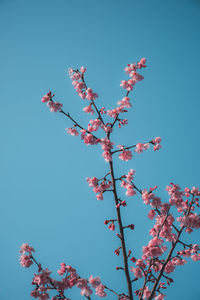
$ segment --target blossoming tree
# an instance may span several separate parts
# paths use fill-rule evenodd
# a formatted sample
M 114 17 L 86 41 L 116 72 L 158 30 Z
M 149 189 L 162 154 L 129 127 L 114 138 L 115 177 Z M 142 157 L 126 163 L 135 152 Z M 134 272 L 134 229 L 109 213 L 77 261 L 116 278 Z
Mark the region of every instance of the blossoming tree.
M 116 174 L 114 167 L 118 158 L 124 161 L 132 160 L 132 151 L 139 154 L 148 149 L 152 146 L 154 151 L 158 151 L 161 147 L 161 138 L 157 137 L 143 143 L 139 142 L 133 145 L 115 145 L 111 138 L 113 130 L 128 125 L 128 120 L 122 116 L 131 108 L 130 94 L 137 82 L 143 80 L 143 76 L 137 72 L 146 67 L 146 59 L 142 58 L 138 63 L 128 64 L 125 70 L 130 79 L 121 81 L 121 86 L 125 91 L 125 97 L 117 102 L 117 107 L 109 110 L 104 107 L 99 108 L 96 102 L 98 94 L 88 87 L 85 80 L 86 68 L 75 69 L 68 69 L 74 87 L 78 94 L 87 104 L 82 110 L 87 114 L 96 115 L 85 127 L 72 117 L 70 113 L 64 111 L 61 103 L 54 101 L 54 95 L 50 91 L 40 100 L 48 105 L 51 112 L 58 112 L 66 116 L 73 125 L 65 130 L 72 136 L 81 136 L 81 140 L 87 145 L 96 146 L 100 145 L 103 151 L 102 155 L 107 164 L 105 165 L 106 171 L 101 178 L 93 177 L 88 177 L 87 182 L 96 195 L 97 200 L 102 201 L 106 194 L 112 194 L 116 211 L 116 217 L 105 220 L 104 224 L 112 231 L 116 231 L 120 246 L 113 252 L 122 258 L 122 266 L 117 268 L 123 270 L 126 281 L 126 286 L 123 291 L 115 291 L 98 277 L 82 278 L 72 266 L 61 263 L 58 273 L 62 278 L 58 280 L 53 279 L 49 270 L 42 267 L 33 254 L 34 248 L 25 243 L 21 247 L 21 252 L 20 262 L 22 266 L 28 268 L 34 263 L 38 269 L 38 273 L 34 275 L 32 283 L 34 287 L 31 293 L 31 297 L 43 300 L 51 298 L 53 300 L 68 299 L 67 290 L 75 286 L 81 289 L 80 294 L 88 299 L 92 299 L 92 294 L 95 289 L 96 296 L 109 298 L 110 293 L 116 295 L 116 299 L 123 300 L 131 300 L 135 298 L 163 300 L 166 296 L 166 289 L 173 281 L 171 274 L 177 266 L 184 265 L 189 257 L 194 261 L 200 261 L 199 244 L 189 244 L 181 239 L 184 231 L 189 234 L 195 229 L 200 229 L 200 217 L 198 213 L 200 192 L 197 187 L 181 189 L 177 184 L 171 183 L 166 188 L 169 195 L 169 202 L 163 202 L 156 194 L 157 185 L 143 190 L 134 183 L 135 170 L 130 169 L 128 174 Z M 143 201 L 149 208 L 148 218 L 155 221 L 150 231 L 151 238 L 148 244 L 143 247 L 141 258 L 137 258 L 132 255 L 133 249 L 127 250 L 125 230 L 134 230 L 134 224 L 126 224 L 126 220 L 122 220 L 121 210 L 126 209 L 128 202 L 127 197 L 132 197 L 139 193 Z M 125 190 L 125 198 L 121 199 L 118 192 L 119 187 Z M 138 290 L 134 288 L 134 282 L 141 280 L 141 286 Z M 99 136 L 103 133 L 103 137 Z

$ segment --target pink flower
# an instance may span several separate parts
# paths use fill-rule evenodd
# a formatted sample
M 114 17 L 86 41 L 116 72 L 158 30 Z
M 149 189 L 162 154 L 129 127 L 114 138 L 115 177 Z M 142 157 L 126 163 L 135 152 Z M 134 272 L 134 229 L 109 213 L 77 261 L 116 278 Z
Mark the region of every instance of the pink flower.
M 32 252 L 35 252 L 34 248 L 30 246 L 29 245 L 28 243 L 24 243 L 24 245 L 23 243 L 20 249 L 20 253 L 21 253 L 25 254 L 23 253 L 28 252 L 31 256 Z
M 191 256 L 191 259 L 194 261 L 200 261 L 200 254 L 195 254 Z
M 121 154 L 120 153 L 119 158 L 122 160 L 127 161 L 132 159 L 132 155 L 131 151 L 127 150 L 123 150 Z
M 130 271 L 131 269 L 131 272 L 133 272 L 135 277 L 138 278 L 142 278 L 143 274 L 142 276 L 142 272 L 140 268 L 137 268 L 131 267 Z
M 127 190 L 125 194 L 128 196 L 132 196 L 136 194 L 136 191 L 134 190 L 132 185 L 128 185 L 126 186 Z
M 29 268 L 33 263 L 32 259 L 30 258 L 31 257 L 23 254 L 20 256 L 20 263 L 22 267 L 24 267 Z
M 128 183 L 132 181 L 133 179 L 133 175 L 137 172 L 135 170 L 131 169 L 130 170 L 126 176 L 126 180 Z
M 95 100 L 98 96 L 98 94 L 94 93 L 92 89 L 91 88 L 87 88 L 86 93 L 86 99 L 91 100 Z
M 68 128 L 64 129 L 68 132 L 67 133 L 73 136 L 78 136 L 79 134 L 76 128 L 74 127 L 72 128 Z
M 88 297 L 93 293 L 90 287 L 86 285 L 81 289 L 81 295 Z
M 41 99 L 41 103 L 42 101 L 43 103 L 51 101 L 53 96 L 55 96 L 51 94 L 51 91 L 50 91 Z
M 106 150 L 108 151 L 104 151 L 102 154 L 102 155 L 106 162 L 108 162 L 112 161 L 112 156 L 110 152 L 111 151 Z
M 104 290 L 105 289 L 104 285 L 101 284 L 97 286 L 96 291 L 96 295 L 100 297 L 106 297 L 107 295 Z
M 148 214 L 148 217 L 152 220 L 153 220 L 156 214 L 154 210 L 150 210 Z
M 100 277 L 95 277 L 95 278 L 91 275 L 89 278 L 89 282 L 92 286 L 93 288 L 97 288 L 101 283 Z
M 165 272 L 168 274 L 174 271 L 175 269 L 175 264 L 171 261 L 169 261 L 165 267 Z
M 151 292 L 147 286 L 145 286 L 144 292 L 143 295 L 144 300 L 145 299 L 149 299 Z
M 161 147 L 160 142 L 161 144 L 161 138 L 160 137 L 156 137 L 156 138 L 152 140 L 152 142 L 154 145 L 154 151 L 159 150 Z
M 101 193 L 96 195 L 97 200 L 103 200 L 103 194 Z
M 111 231 L 114 231 L 115 229 L 115 225 L 113 221 L 108 227 Z
M 142 259 L 138 259 L 136 262 L 136 266 L 141 268 L 144 269 L 146 268 L 146 264 L 144 263 Z
M 83 67 L 83 65 L 80 69 L 81 74 L 82 73 L 85 73 L 86 72 L 86 68 Z
M 48 108 L 49 107 L 51 112 L 57 112 L 62 110 L 62 106 L 63 106 L 61 103 L 57 102 L 50 101 L 48 102 L 47 103 Z
M 137 146 L 136 147 L 135 152 L 139 153 L 139 154 L 143 152 L 143 151 L 148 149 L 149 147 L 149 143 L 144 144 L 140 143 L 139 143 L 135 145 Z
M 118 105 L 122 108 L 130 108 L 132 106 L 130 102 L 130 98 L 128 97 L 124 97 L 122 100 L 117 102 Z
M 91 178 L 87 177 L 87 179 L 86 179 L 89 184 L 90 187 L 96 187 L 98 184 L 98 179 L 95 177 Z
M 94 110 L 92 109 L 91 105 L 84 107 L 83 110 L 84 112 L 94 114 Z
M 146 66 L 146 58 L 141 58 L 141 59 L 137 64 L 137 66 L 139 69 L 147 67 Z
M 62 276 L 63 275 L 65 274 L 66 270 L 66 264 L 65 263 L 61 263 L 60 266 L 62 267 L 58 270 L 58 274 Z
M 97 142 L 95 138 L 94 138 L 92 134 L 87 134 L 89 135 L 85 135 L 84 138 L 84 143 L 87 145 L 93 145 L 97 144 Z

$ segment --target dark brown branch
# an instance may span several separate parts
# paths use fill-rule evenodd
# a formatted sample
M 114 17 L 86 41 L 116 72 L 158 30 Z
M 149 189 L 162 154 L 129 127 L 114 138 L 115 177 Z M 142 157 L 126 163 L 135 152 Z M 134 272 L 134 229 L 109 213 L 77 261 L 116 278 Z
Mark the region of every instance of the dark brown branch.
M 126 251 L 125 241 L 123 227 L 121 218 L 120 207 L 116 207 L 117 217 L 121 239 L 120 238 L 121 242 L 123 256 L 124 270 L 126 278 L 128 289 L 129 300 L 133 300 L 133 297 L 132 286 L 129 272 L 128 263 L 128 259 Z M 114 172 L 113 166 L 113 162 L 111 161 L 109 162 L 110 166 L 110 169 L 113 187 L 113 193 L 115 201 L 115 205 L 117 206 L 118 202 L 118 197 L 116 187 Z
M 68 117 L 75 125 L 75 126 L 79 127 L 79 128 L 84 130 L 89 134 L 91 134 L 95 139 L 99 139 L 89 131 L 84 128 L 80 125 L 71 117 L 69 113 L 66 113 L 62 110 L 60 110 L 60 114 L 61 113 Z

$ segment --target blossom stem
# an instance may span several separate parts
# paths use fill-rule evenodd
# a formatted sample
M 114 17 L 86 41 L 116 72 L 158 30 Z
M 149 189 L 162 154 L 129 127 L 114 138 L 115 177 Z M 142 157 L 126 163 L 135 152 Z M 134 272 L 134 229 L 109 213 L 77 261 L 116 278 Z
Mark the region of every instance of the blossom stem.
M 120 238 L 121 242 L 123 256 L 124 268 L 127 283 L 129 299 L 132 300 L 133 300 L 133 297 L 132 286 L 129 272 L 128 263 L 128 259 L 126 251 L 126 247 L 125 242 L 124 233 L 121 216 L 120 209 L 120 207 L 116 207 L 117 214 L 117 220 L 118 222 L 121 239 Z M 109 161 L 111 175 L 113 188 L 113 193 L 115 201 L 116 206 L 117 206 L 118 202 L 118 197 L 116 188 L 114 172 L 113 163 L 111 160 L 110 163 Z

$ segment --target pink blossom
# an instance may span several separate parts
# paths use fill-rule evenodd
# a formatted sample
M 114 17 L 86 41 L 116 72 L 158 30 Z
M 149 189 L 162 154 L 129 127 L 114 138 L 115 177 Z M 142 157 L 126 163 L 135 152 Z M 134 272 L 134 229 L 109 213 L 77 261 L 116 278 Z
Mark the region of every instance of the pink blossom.
M 153 220 L 156 214 L 154 210 L 150 210 L 148 214 L 148 217 L 152 220 Z
M 200 248 L 198 244 L 194 244 L 193 246 L 192 244 L 192 248 L 191 253 L 196 253 L 199 249 L 200 251 Z
M 43 270 L 42 271 L 42 272 L 38 274 L 35 274 L 34 278 L 33 279 L 33 283 L 36 284 L 40 285 L 42 284 L 46 284 L 50 282 L 51 280 L 50 276 L 48 276 L 52 273 L 47 269 Z
M 133 79 L 128 79 L 130 80 L 125 81 L 127 80 L 122 80 L 120 86 L 124 88 L 125 89 L 130 92 L 132 89 L 133 91 L 133 86 L 135 85 L 136 81 Z
M 81 279 L 78 279 L 76 285 L 77 287 L 82 289 L 83 287 L 87 285 L 87 280 L 83 278 L 79 278 Z
M 101 283 L 100 277 L 94 277 L 91 275 L 89 279 L 89 283 L 91 284 L 93 288 L 97 288 Z
M 102 155 L 106 162 L 108 162 L 112 161 L 112 156 L 110 152 L 111 151 L 104 151 L 102 154 Z
M 48 108 L 49 107 L 51 112 L 57 112 L 62 110 L 62 106 L 63 106 L 61 103 L 57 102 L 50 101 L 48 102 L 47 103 Z
M 108 227 L 111 231 L 114 231 L 115 229 L 115 225 L 113 221 Z
M 128 108 L 132 107 L 132 106 L 130 102 L 130 98 L 128 97 L 124 97 L 122 100 L 117 102 L 118 105 L 122 108 Z
M 139 69 L 147 67 L 146 66 L 146 58 L 141 58 L 141 59 L 137 64 L 137 66 Z M 159 298 L 159 300 L 160 300 L 160 299 Z
M 87 88 L 86 93 L 86 99 L 91 100 L 95 100 L 98 96 L 98 94 L 94 93 L 92 89 L 91 88 Z
M 165 272 L 168 274 L 174 271 L 175 269 L 175 264 L 171 261 L 169 261 L 165 267 Z
M 86 72 L 86 68 L 83 67 L 83 65 L 80 69 L 81 74 L 82 73 L 85 73 Z
M 141 268 L 144 269 L 146 268 L 146 264 L 144 263 L 142 259 L 138 259 L 136 262 L 136 266 Z
M 104 138 L 103 140 L 103 137 L 100 141 L 100 143 L 102 147 L 102 149 L 108 151 L 106 150 L 111 150 L 113 147 L 114 143 L 109 140 L 110 139 Z
M 20 257 L 20 263 L 22 267 L 24 267 L 29 268 L 33 263 L 32 258 L 31 260 L 30 256 L 22 254 Z
M 84 143 L 87 145 L 96 145 L 98 142 L 97 141 L 92 134 L 88 134 L 84 136 Z
M 200 196 L 200 192 L 198 187 L 194 187 L 191 189 L 191 193 L 192 193 L 197 196 Z
M 101 193 L 96 195 L 97 200 L 103 200 L 103 194 Z
M 119 158 L 122 160 L 127 161 L 132 159 L 132 155 L 131 151 L 127 150 L 123 150 L 119 155 Z
M 87 179 L 86 179 L 89 184 L 90 187 L 94 187 L 98 185 L 98 179 L 95 177 L 91 178 L 87 177 Z
M 143 274 L 142 276 L 142 272 L 140 268 L 137 268 L 131 267 L 130 271 L 131 269 L 131 272 L 133 272 L 135 277 L 138 278 L 142 278 Z
M 114 118 L 118 118 L 116 117 L 120 114 L 118 113 L 123 113 L 128 111 L 124 109 L 125 108 L 121 106 L 114 109 L 110 110 L 107 110 L 108 117 L 109 116 Z
M 151 292 L 147 286 L 145 286 L 144 292 L 143 295 L 144 300 L 145 299 L 149 299 Z
M 144 77 L 135 71 L 134 71 L 130 73 L 130 77 L 135 81 L 135 83 L 139 81 L 141 81 L 145 78 Z
M 100 297 L 106 297 L 107 295 L 104 290 L 105 289 L 104 285 L 101 284 L 97 286 L 96 291 L 96 295 Z
M 81 295 L 88 297 L 93 293 L 90 287 L 86 285 L 81 289 Z
M 133 179 L 133 175 L 135 175 L 136 171 L 132 169 L 130 169 L 130 170 L 126 176 L 126 180 L 128 183 L 132 181 Z
M 24 243 L 24 245 L 23 243 L 20 249 L 20 253 L 21 253 L 25 254 L 23 253 L 28 252 L 31 256 L 32 252 L 35 252 L 34 248 L 30 246 L 29 245 L 28 243 Z
M 131 72 L 136 70 L 137 69 L 137 65 L 134 63 L 130 64 L 129 63 L 125 69 L 125 72 L 128 74 L 132 73 Z
M 93 131 L 97 131 L 102 123 L 101 120 L 97 119 L 93 120 L 90 120 L 90 124 L 88 126 L 88 131 L 92 132 Z
M 91 105 L 84 107 L 83 110 L 84 112 L 94 114 L 94 110 L 92 109 Z
M 191 259 L 194 261 L 200 261 L 200 254 L 195 254 L 191 256 Z
M 78 136 L 79 134 L 76 128 L 74 127 L 72 128 L 68 128 L 64 129 L 68 132 L 67 133 L 73 136 Z
M 149 193 L 145 188 L 142 192 L 142 199 L 146 205 L 149 204 L 150 204 L 150 200 L 154 197 L 153 193 Z
M 50 91 L 44 96 L 43 97 L 41 100 L 42 103 L 43 101 L 43 103 L 51 101 L 53 96 L 55 96 L 51 94 L 51 91 Z
M 66 264 L 65 263 L 61 263 L 60 266 L 62 267 L 58 270 L 58 274 L 62 276 L 63 275 L 65 274 L 66 270 Z
M 139 154 L 143 152 L 143 151 L 148 149 L 149 147 L 149 143 L 144 144 L 140 143 L 139 143 L 135 145 L 137 146 L 136 147 L 135 152 L 139 153 Z
M 161 138 L 160 137 L 156 137 L 156 138 L 152 140 L 152 142 L 154 145 L 154 151 L 159 150 L 161 147 L 160 142 L 161 144 Z
M 150 247 L 149 249 L 150 253 L 150 256 L 154 257 L 153 256 L 157 257 L 162 255 L 163 253 L 162 249 L 158 246 L 154 247 Z
M 132 185 L 128 184 L 126 186 L 127 190 L 125 194 L 128 196 L 132 196 L 136 194 L 136 192 L 133 187 Z

